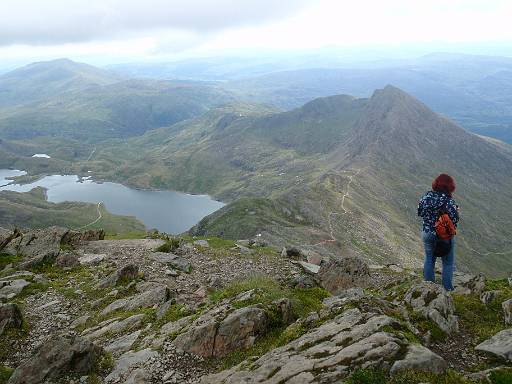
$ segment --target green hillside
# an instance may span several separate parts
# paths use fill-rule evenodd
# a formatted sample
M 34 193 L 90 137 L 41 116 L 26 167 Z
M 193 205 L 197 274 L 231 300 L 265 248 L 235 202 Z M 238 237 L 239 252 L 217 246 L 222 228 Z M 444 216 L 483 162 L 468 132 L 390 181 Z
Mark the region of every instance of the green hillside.
M 230 203 L 241 197 L 262 197 L 270 200 L 262 210 L 260 200 L 244 201 L 248 211 L 259 212 L 264 217 L 254 221 L 253 214 L 241 215 L 239 205 L 230 205 L 205 220 L 195 229 L 197 233 L 248 237 L 263 232 L 270 240 L 282 238 L 301 247 L 334 255 L 354 252 L 379 262 L 399 262 L 417 266 L 422 256 L 416 207 L 419 198 L 428 188 L 433 177 L 442 171 L 455 175 L 459 185 L 456 197 L 462 208 L 462 224 L 458 243 L 460 266 L 464 269 L 480 270 L 496 274 L 503 273 L 512 267 L 512 260 L 505 254 L 511 250 L 509 206 L 512 202 L 512 151 L 508 145 L 483 139 L 467 132 L 448 120 L 437 115 L 420 102 L 394 87 L 376 91 L 370 99 L 338 97 L 317 100 L 291 112 L 274 112 L 263 108 L 242 106 L 239 113 L 223 109 L 211 112 L 199 118 L 146 134 L 139 138 L 129 140 L 122 146 L 108 146 L 100 149 L 95 163 L 100 177 L 125 181 L 130 184 L 145 187 L 152 186 L 212 194 Z

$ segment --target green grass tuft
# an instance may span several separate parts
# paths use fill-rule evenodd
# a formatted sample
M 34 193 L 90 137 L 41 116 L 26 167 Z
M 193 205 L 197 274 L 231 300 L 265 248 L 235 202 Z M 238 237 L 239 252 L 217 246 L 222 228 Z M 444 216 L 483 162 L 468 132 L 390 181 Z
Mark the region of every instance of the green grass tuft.
M 508 368 L 508 369 L 499 370 L 491 372 L 489 379 L 492 384 L 508 384 L 512 383 L 512 368 Z
M 358 369 L 350 376 L 346 382 L 346 384 L 418 384 L 422 383 L 437 384 L 474 384 L 474 382 L 464 378 L 462 375 L 451 370 L 439 375 L 419 372 L 406 372 L 391 376 L 380 370 L 372 369 Z
M 18 255 L 13 255 L 5 253 L 0 253 L 0 270 L 2 270 L 9 264 L 14 263 L 21 260 L 22 258 L 22 256 Z
M 492 336 L 498 332 L 506 328 L 504 321 L 501 304 L 505 297 L 499 297 L 488 305 L 483 304 L 477 295 L 453 295 L 456 311 L 460 321 L 464 327 L 477 337 L 480 342 Z
M 14 369 L 1 365 L 0 366 L 0 384 L 6 384 L 9 379 L 14 371 Z
M 176 250 L 180 245 L 180 239 L 176 238 L 169 238 L 165 243 L 160 246 L 156 249 L 157 252 L 161 252 L 170 253 Z

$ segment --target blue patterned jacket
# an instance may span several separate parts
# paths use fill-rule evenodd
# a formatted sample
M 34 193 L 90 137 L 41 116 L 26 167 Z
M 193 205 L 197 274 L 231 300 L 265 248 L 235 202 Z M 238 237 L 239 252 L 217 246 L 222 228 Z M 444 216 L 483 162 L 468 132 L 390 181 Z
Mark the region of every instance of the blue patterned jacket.
M 459 216 L 456 203 L 453 198 L 446 194 L 441 192 L 429 191 L 420 199 L 418 207 L 418 216 L 421 216 L 423 220 L 423 232 L 435 232 L 435 223 L 438 217 L 438 212 L 442 209 L 447 212 L 456 227 L 459 220 Z

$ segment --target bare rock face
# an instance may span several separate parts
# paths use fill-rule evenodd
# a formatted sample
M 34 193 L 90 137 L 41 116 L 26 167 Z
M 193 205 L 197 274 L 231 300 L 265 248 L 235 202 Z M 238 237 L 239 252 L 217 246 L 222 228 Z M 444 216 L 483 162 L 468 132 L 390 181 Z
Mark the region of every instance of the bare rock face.
M 333 260 L 321 266 L 318 277 L 323 288 L 336 295 L 349 288 L 358 287 L 363 287 L 367 285 L 370 274 L 369 266 L 361 259 L 357 257 L 352 256 L 339 259 Z
M 510 362 L 512 361 L 512 329 L 508 329 L 500 332 L 475 347 L 477 351 L 485 352 L 493 355 L 499 358 L 501 358 Z
M 17 304 L 11 303 L 6 304 L 0 304 L 0 336 L 9 328 L 21 328 L 23 323 L 23 318 L 22 313 L 20 309 Z
M 252 306 L 234 310 L 229 306 L 225 306 L 208 312 L 192 323 L 186 332 L 178 336 L 174 342 L 177 347 L 185 351 L 204 357 L 222 357 L 233 351 L 241 349 L 246 349 L 252 346 L 257 338 L 266 331 L 268 319 L 264 310 Z
M 68 374 L 86 375 L 91 372 L 102 351 L 102 349 L 91 342 L 78 336 L 56 336 L 44 343 L 35 354 L 16 369 L 7 384 L 36 384 L 43 383 L 49 380 L 54 380 Z
M 203 377 L 201 384 L 211 384 L 222 383 L 226 384 L 245 383 L 335 383 L 342 382 L 352 371 L 362 367 L 378 369 L 389 371 L 395 361 L 400 359 L 409 344 L 404 338 L 382 330 L 398 326 L 397 321 L 387 316 L 365 313 L 357 309 L 350 309 L 333 319 L 284 346 L 268 352 L 249 364 L 242 364 L 222 372 Z
M 438 325 L 441 330 L 448 334 L 453 334 L 458 332 L 458 318 L 454 315 L 455 309 L 452 297 L 438 285 L 430 282 L 423 282 L 411 287 L 407 292 L 404 298 L 405 303 L 411 306 L 414 311 L 418 312 Z

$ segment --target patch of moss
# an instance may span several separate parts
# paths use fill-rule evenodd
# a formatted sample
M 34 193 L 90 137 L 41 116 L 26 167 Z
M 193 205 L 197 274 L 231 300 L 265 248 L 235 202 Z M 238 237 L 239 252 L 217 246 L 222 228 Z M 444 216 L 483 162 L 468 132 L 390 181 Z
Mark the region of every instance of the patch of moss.
M 404 338 L 410 342 L 411 343 L 417 344 L 421 344 L 421 342 L 417 336 L 410 330 L 405 326 L 403 325 L 399 328 L 398 329 L 394 328 L 391 326 L 387 325 L 382 328 L 382 331 L 390 333 Z
M 296 339 L 306 333 L 308 329 L 303 326 L 293 325 L 286 328 L 283 326 L 271 329 L 269 332 L 259 339 L 256 342 L 252 347 L 246 350 L 237 350 L 218 360 L 211 360 L 210 363 L 219 371 L 232 367 L 248 359 L 261 356 L 269 351 L 284 345 Z
M 380 370 L 370 369 L 358 369 L 350 376 L 346 382 L 346 384 L 417 384 L 421 383 L 440 384 L 474 384 L 474 382 L 467 379 L 457 372 L 450 370 L 445 373 L 440 375 L 418 372 L 406 372 L 391 376 Z
M 329 296 L 329 293 L 323 289 L 317 287 L 304 289 L 284 287 L 274 280 L 265 276 L 256 276 L 243 280 L 235 281 L 223 289 L 215 291 L 210 294 L 210 298 L 213 303 L 219 302 L 224 299 L 234 297 L 241 293 L 251 290 L 256 289 L 256 293 L 251 299 L 234 303 L 234 306 L 239 308 L 255 304 L 270 304 L 272 301 L 283 298 L 290 298 L 292 305 L 292 310 L 295 316 L 300 317 L 308 314 L 313 311 L 318 311 L 322 306 L 323 299 Z
M 102 375 L 106 374 L 112 370 L 115 364 L 115 360 L 110 352 L 103 351 L 98 357 L 94 363 L 93 369 L 93 373 Z
M 9 379 L 14 371 L 12 368 L 1 365 L 0 366 L 0 384 L 6 384 Z
M 180 239 L 176 238 L 168 238 L 165 243 L 160 246 L 156 249 L 157 252 L 161 252 L 170 253 L 176 250 L 180 245 Z
M 421 314 L 413 311 L 410 315 L 410 321 L 421 333 L 425 334 L 430 333 L 433 342 L 441 341 L 445 339 L 446 335 L 439 327 L 439 326 L 430 320 L 426 318 Z
M 139 239 L 143 239 L 147 237 L 147 233 L 145 232 L 129 232 L 125 233 L 109 233 L 105 235 L 105 240 L 122 240 Z
M 4 269 L 8 264 L 14 263 L 21 260 L 22 258 L 23 257 L 19 255 L 15 255 L 4 253 L 0 253 L 0 270 Z
M 156 325 L 161 326 L 169 322 L 173 321 L 177 321 L 185 317 L 194 314 L 188 310 L 184 305 L 177 304 L 172 305 L 160 319 L 156 320 Z
M 506 328 L 504 321 L 501 302 L 506 298 L 500 297 L 487 305 L 483 304 L 477 295 L 453 295 L 457 315 L 459 316 L 459 320 L 464 327 L 477 337 L 478 341 L 482 341 L 492 336 L 498 332 Z
M 512 383 L 512 368 L 507 368 L 509 369 L 504 369 L 491 372 L 489 379 L 492 384 L 508 384 Z
M 282 286 L 276 281 L 264 276 L 256 276 L 251 278 L 234 282 L 221 290 L 213 292 L 210 297 L 211 301 L 215 303 L 227 298 L 231 298 L 243 292 L 256 289 L 256 293 L 250 300 L 235 302 L 234 306 L 239 308 L 260 303 L 265 310 L 269 319 L 269 331 L 256 342 L 250 349 L 242 351 L 236 351 L 215 362 L 217 368 L 224 369 L 237 364 L 250 357 L 262 355 L 270 350 L 286 344 L 308 332 L 307 326 L 294 324 L 288 327 L 281 321 L 281 316 L 271 304 L 275 300 L 283 298 L 289 298 L 292 305 L 292 312 L 295 317 L 302 317 L 313 311 L 318 311 L 322 306 L 322 302 L 325 297 L 330 296 L 328 292 L 320 288 L 302 289 L 294 289 Z

